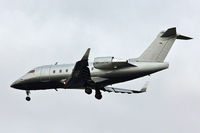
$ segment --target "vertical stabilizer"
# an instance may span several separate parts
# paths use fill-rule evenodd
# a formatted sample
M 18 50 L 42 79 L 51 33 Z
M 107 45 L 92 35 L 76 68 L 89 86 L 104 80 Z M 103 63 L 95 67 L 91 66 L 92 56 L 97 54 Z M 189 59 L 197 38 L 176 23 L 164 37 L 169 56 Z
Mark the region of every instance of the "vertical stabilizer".
M 152 43 L 144 52 L 140 57 L 136 59 L 137 61 L 148 62 L 163 62 L 165 59 L 168 53 L 176 39 L 183 39 L 185 40 L 192 39 L 192 38 L 181 35 L 177 35 L 176 28 L 174 27 L 169 29 L 164 32 L 160 32 L 156 38 Z

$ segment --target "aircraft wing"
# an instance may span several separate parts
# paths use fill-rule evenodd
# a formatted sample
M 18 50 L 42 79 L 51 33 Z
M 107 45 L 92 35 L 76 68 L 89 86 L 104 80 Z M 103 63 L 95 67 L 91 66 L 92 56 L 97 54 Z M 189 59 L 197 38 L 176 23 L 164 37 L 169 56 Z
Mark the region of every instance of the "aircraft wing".
M 84 87 L 84 85 L 85 85 L 87 81 L 91 80 L 90 71 L 88 67 L 88 59 L 90 51 L 90 48 L 88 48 L 86 52 L 80 61 L 76 62 L 76 63 L 73 69 L 72 73 L 70 77 L 66 82 L 65 87 L 68 88 L 73 88 Z
M 146 92 L 148 84 L 148 83 L 147 81 L 141 90 L 133 90 L 125 89 L 110 87 L 104 87 L 105 90 L 103 90 L 109 92 L 122 93 L 126 93 L 130 94 L 135 93 L 141 93 Z

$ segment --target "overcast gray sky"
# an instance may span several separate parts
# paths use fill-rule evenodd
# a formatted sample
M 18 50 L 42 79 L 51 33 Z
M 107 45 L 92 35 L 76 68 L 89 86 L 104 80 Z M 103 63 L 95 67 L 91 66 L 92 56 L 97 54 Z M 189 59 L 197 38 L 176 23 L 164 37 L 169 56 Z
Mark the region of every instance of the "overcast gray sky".
M 1 63 L 0 70 L 1 74 L 0 103 L 0 132 L 5 133 L 64 133 L 69 132 L 80 133 L 84 132 L 101 133 L 123 133 L 121 132 L 131 133 L 135 132 L 140 133 L 186 133 L 190 132 L 195 133 L 200 133 L 200 89 L 199 84 L 200 64 L 199 60 L 200 54 L 200 9 L 198 0 L 156 0 L 150 1 L 140 0 L 138 1 L 130 0 L 46 0 L 0 0 L 0 57 Z M 166 60 L 171 63 L 169 69 L 160 72 L 151 76 L 151 81 L 147 93 L 143 94 L 135 95 L 104 93 L 101 101 L 96 100 L 93 95 L 89 96 L 82 91 L 74 90 L 61 90 L 57 92 L 53 90 L 41 91 L 36 91 L 31 93 L 32 102 L 25 102 L 25 92 L 13 89 L 9 87 L 11 83 L 32 68 L 41 65 L 58 63 L 72 63 L 80 59 L 87 48 L 91 48 L 90 62 L 95 56 L 113 56 L 121 58 L 130 58 L 139 56 L 160 31 L 174 26 L 177 27 L 178 32 L 195 38 L 190 41 L 176 41 Z M 115 85 L 114 86 L 132 89 L 140 89 L 147 78 L 145 78 Z

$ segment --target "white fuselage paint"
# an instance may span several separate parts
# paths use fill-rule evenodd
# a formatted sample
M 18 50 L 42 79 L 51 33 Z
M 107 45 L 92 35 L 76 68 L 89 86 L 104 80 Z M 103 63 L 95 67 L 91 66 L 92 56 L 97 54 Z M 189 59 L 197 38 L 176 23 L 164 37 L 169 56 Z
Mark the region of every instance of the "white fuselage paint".
M 166 63 L 150 62 L 131 62 L 136 66 L 122 68 L 118 68 L 111 70 L 103 70 L 94 68 L 93 64 L 91 63 L 90 62 L 88 67 L 90 71 L 91 75 L 91 79 L 96 83 L 100 85 L 102 85 L 102 87 L 116 83 L 122 82 L 142 77 L 168 68 L 169 64 L 165 62 Z M 31 84 L 32 87 L 34 86 L 37 88 L 32 88 L 28 85 L 18 88 L 18 89 L 27 90 L 51 89 L 56 88 L 63 88 L 62 83 L 64 87 L 64 81 L 68 81 L 67 80 L 70 76 L 73 70 L 74 66 L 74 64 L 64 64 L 60 65 L 50 65 L 42 66 L 32 69 L 36 72 L 32 73 L 28 73 L 26 74 L 16 81 L 13 83 L 15 84 L 20 82 L 21 84 Z M 61 83 L 57 87 L 53 85 L 53 86 L 49 83 L 52 82 Z M 48 84 L 46 87 L 42 87 L 39 85 L 43 83 Z

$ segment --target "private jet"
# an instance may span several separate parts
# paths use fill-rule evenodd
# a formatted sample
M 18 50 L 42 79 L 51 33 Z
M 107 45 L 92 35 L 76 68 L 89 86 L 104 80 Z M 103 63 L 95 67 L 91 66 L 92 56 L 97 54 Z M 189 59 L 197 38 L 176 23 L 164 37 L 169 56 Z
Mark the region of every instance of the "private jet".
M 95 90 L 95 99 L 102 99 L 102 92 L 127 93 L 127 94 L 140 93 L 146 92 L 148 84 L 147 82 L 140 90 L 136 90 L 117 88 L 111 86 L 111 85 L 131 80 L 150 75 L 157 72 L 168 68 L 169 64 L 164 61 L 168 53 L 176 39 L 188 40 L 193 38 L 177 34 L 175 27 L 166 30 L 159 33 L 156 38 L 151 44 L 138 58 L 124 59 L 117 59 L 113 57 L 98 57 L 94 59 L 93 63 L 88 63 L 88 59 L 90 51 L 89 47 L 82 58 L 74 64 L 58 64 L 41 66 L 34 68 L 27 73 L 11 84 L 11 87 L 17 89 L 26 91 L 26 100 L 29 101 L 31 100 L 30 95 L 30 91 L 38 90 L 55 89 L 56 91 L 59 89 L 77 89 L 84 90 L 86 94 L 90 94 Z

